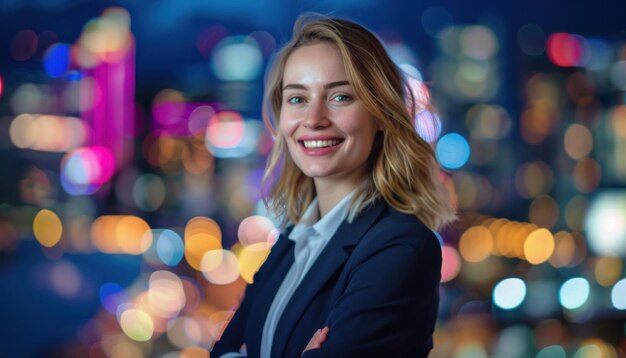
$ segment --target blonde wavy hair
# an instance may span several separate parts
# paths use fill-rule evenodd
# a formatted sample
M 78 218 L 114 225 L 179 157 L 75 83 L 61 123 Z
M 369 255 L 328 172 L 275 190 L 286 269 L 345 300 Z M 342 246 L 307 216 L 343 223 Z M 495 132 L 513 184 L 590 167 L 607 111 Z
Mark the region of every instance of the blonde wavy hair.
M 432 147 L 417 134 L 410 113 L 415 113 L 416 106 L 427 107 L 428 103 L 418 103 L 425 96 L 416 96 L 408 85 L 407 80 L 390 58 L 378 38 L 362 26 L 347 20 L 316 15 L 304 15 L 299 18 L 294 27 L 292 38 L 276 56 L 267 76 L 263 106 L 263 116 L 265 123 L 275 140 L 274 147 L 268 157 L 262 187 L 270 187 L 269 192 L 262 195 L 266 205 L 279 217 L 283 217 L 283 225 L 290 221 L 296 224 L 316 195 L 313 180 L 305 175 L 296 165 L 288 152 L 285 140 L 277 129 L 283 98 L 283 76 L 287 59 L 298 48 L 322 42 L 327 42 L 336 45 L 342 56 L 348 79 L 359 99 L 378 122 L 382 130 L 377 135 L 367 163 L 367 174 L 352 200 L 347 220 L 352 221 L 362 210 L 380 198 L 398 211 L 414 215 L 432 230 L 436 230 L 454 220 L 455 214 L 448 194 L 443 186 L 439 177 L 440 171 Z

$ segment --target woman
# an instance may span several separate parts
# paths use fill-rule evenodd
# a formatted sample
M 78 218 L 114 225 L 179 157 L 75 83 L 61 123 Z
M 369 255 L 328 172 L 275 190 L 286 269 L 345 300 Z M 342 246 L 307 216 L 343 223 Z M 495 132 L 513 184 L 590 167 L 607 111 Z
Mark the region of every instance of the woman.
M 438 307 L 437 293 L 441 266 L 441 247 L 432 231 L 455 218 L 449 199 L 438 183 L 438 171 L 431 147 L 416 134 L 410 113 L 415 103 L 403 77 L 375 36 L 359 25 L 346 20 L 324 18 L 297 21 L 292 39 L 279 54 L 269 74 L 266 90 L 266 123 L 275 136 L 275 145 L 268 161 L 265 176 L 275 182 L 267 198 L 276 213 L 295 225 L 288 226 L 248 288 L 244 299 L 211 354 L 215 357 L 245 348 L 249 357 L 419 357 L 428 355 Z M 224 357 L 242 356 L 229 353 Z

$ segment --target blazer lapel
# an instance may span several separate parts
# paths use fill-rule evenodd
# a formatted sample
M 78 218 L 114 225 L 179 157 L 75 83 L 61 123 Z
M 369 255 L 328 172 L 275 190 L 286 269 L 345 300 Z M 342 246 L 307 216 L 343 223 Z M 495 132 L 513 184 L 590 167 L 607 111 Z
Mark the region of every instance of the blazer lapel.
M 272 346 L 272 357 L 282 357 L 292 330 L 316 294 L 337 270 L 343 266 L 349 255 L 346 249 L 357 244 L 359 240 L 372 225 L 382 212 L 385 206 L 383 200 L 378 200 L 376 204 L 368 208 L 351 223 L 344 220 L 318 258 L 302 280 L 286 307 L 278 323 Z
M 294 242 L 284 235 L 281 234 L 280 238 L 272 249 L 266 261 L 267 267 L 263 267 L 266 277 L 263 278 L 263 282 L 258 283 L 263 285 L 259 287 L 249 312 L 249 316 L 246 327 L 246 337 L 247 347 L 249 351 L 248 355 L 252 357 L 258 357 L 263 329 L 270 306 L 283 280 L 294 261 Z

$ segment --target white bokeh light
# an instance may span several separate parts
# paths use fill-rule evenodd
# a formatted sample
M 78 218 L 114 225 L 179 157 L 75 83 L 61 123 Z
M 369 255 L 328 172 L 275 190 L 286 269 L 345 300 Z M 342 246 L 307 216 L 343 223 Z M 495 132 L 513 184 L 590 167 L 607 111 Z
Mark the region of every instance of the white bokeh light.
M 611 291 L 611 299 L 613 306 L 617 309 L 622 310 L 626 310 L 626 278 L 618 281 L 613 287 Z
M 588 211 L 585 223 L 585 227 L 589 241 L 589 245 L 597 255 L 619 255 L 625 258 L 626 254 L 626 191 L 605 191 L 597 194 L 591 201 Z
M 564 308 L 571 309 L 575 309 L 579 308 L 586 303 L 589 297 L 590 291 L 590 287 L 589 283 L 586 279 L 582 278 L 573 278 L 566 281 L 561 287 L 559 294 L 559 301 Z
M 526 295 L 527 290 L 525 282 L 518 278 L 508 278 L 499 282 L 495 287 L 493 293 L 493 299 L 495 304 L 500 308 L 508 310 L 518 307 L 523 301 Z

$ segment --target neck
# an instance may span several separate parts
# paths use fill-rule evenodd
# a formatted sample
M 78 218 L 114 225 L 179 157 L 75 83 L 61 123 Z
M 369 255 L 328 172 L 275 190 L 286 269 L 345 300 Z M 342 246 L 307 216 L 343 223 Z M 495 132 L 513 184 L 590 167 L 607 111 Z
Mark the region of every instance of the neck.
M 331 182 L 327 182 L 323 180 L 314 179 L 314 182 L 317 195 L 320 218 L 324 217 L 331 210 L 357 186 L 354 184 L 350 184 Z

